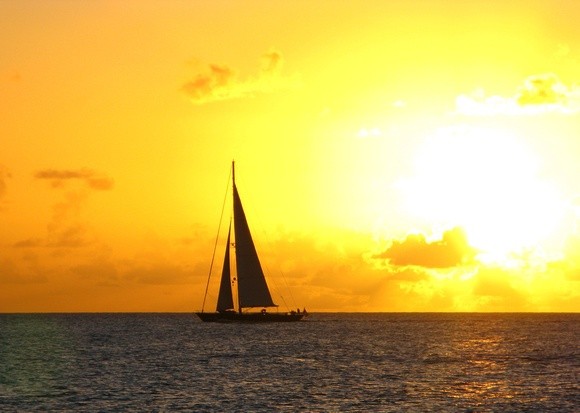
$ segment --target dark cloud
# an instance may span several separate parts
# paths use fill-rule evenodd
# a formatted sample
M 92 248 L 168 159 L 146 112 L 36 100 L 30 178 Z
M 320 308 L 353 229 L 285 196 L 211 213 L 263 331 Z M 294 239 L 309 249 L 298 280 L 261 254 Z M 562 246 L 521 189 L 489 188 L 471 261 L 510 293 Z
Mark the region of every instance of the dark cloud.
M 6 194 L 7 188 L 7 180 L 12 177 L 11 176 L 11 175 L 7 168 L 2 165 L 0 165 L 0 199 Z
M 0 259 L 0 285 L 5 284 L 34 284 L 47 282 L 47 278 L 45 274 L 42 274 L 31 268 L 24 268 L 20 267 L 13 261 L 9 259 Z
M 486 96 L 482 89 L 471 95 L 461 94 L 456 101 L 456 112 L 461 115 L 476 116 L 508 115 L 517 116 L 538 115 L 548 113 L 557 113 L 572 115 L 580 112 L 580 88 L 577 84 L 566 85 L 554 74 L 537 74 L 527 78 L 514 96 L 507 97 L 499 96 Z
M 258 76 L 245 79 L 239 79 L 235 70 L 225 65 L 210 64 L 204 73 L 199 73 L 190 81 L 185 83 L 181 88 L 194 104 L 201 104 L 214 101 L 226 100 L 252 96 L 259 93 L 267 93 L 295 87 L 298 83 L 295 78 L 282 76 L 283 57 L 278 51 L 270 51 L 262 56 L 262 66 Z
M 284 60 L 283 59 L 282 54 L 276 51 L 272 51 L 267 53 L 262 56 L 262 72 L 268 75 L 276 74 L 280 72 L 282 68 Z
M 48 241 L 47 247 L 62 248 L 77 248 L 89 245 L 92 243 L 87 237 L 88 231 L 85 226 L 77 223 L 60 229 L 50 234 L 51 236 Z
M 160 263 L 148 266 L 136 266 L 125 273 L 123 278 L 143 284 L 164 285 L 179 285 L 192 283 L 193 274 L 191 269 L 183 268 L 178 265 Z
M 506 269 L 489 267 L 487 268 L 479 268 L 477 273 L 473 278 L 473 289 L 472 294 L 483 302 L 487 311 L 498 311 L 502 312 L 527 311 L 534 310 L 535 307 L 521 291 L 512 284 L 514 278 L 513 273 Z
M 11 245 L 15 248 L 78 248 L 87 246 L 93 244 L 93 240 L 90 237 L 89 230 L 83 225 L 75 222 L 74 224 L 63 226 L 51 224 L 48 227 L 47 239 L 35 238 L 31 238 L 16 242 Z
M 235 80 L 235 73 L 228 67 L 213 64 L 209 66 L 209 73 L 199 74 L 191 81 L 183 85 L 182 89 L 194 103 L 203 103 L 207 101 L 227 99 L 229 97 L 234 97 L 231 90 L 229 90 L 229 86 L 233 84 Z
M 96 172 L 90 169 L 83 168 L 78 170 L 67 170 L 47 169 L 39 171 L 33 176 L 38 179 L 48 180 L 54 188 L 58 188 L 64 186 L 67 181 L 74 180 L 78 180 L 83 182 L 92 189 L 99 190 L 110 190 L 113 186 L 113 180 L 105 175 Z
M 17 248 L 78 248 L 87 246 L 93 244 L 96 239 L 94 233 L 89 225 L 83 222 L 82 216 L 82 212 L 90 195 L 89 191 L 83 190 L 73 190 L 64 192 L 63 199 L 52 206 L 52 215 L 50 221 L 46 224 L 47 232 L 45 238 L 31 238 L 16 242 L 13 246 Z M 74 171 L 42 171 L 42 175 L 36 177 L 40 179 L 54 179 L 58 180 L 77 179 L 85 179 L 82 175 L 78 176 Z
M 390 272 L 387 278 L 391 281 L 415 282 L 426 281 L 430 280 L 430 276 L 424 270 L 420 270 L 416 268 L 410 267 L 404 267 L 401 269 L 396 269 Z
M 39 238 L 30 238 L 25 240 L 19 241 L 13 244 L 12 246 L 16 248 L 33 248 L 42 247 L 46 245 L 45 241 Z
M 464 231 L 460 228 L 454 228 L 444 233 L 441 240 L 430 242 L 427 241 L 424 235 L 420 234 L 409 235 L 404 241 L 394 241 L 388 249 L 373 258 L 389 259 L 390 264 L 398 266 L 420 266 L 430 268 L 447 268 L 457 266 L 471 261 L 476 251 L 469 245 Z
M 80 278 L 94 281 L 96 286 L 107 287 L 116 287 L 120 286 L 119 270 L 117 269 L 118 263 L 117 264 L 107 259 L 99 258 L 101 259 L 96 259 L 92 262 L 85 263 L 71 267 L 70 269 L 72 273 L 76 275 Z
M 513 286 L 511 286 L 509 281 L 511 278 L 509 272 L 499 268 L 480 268 L 478 272 L 474 277 L 474 288 L 473 293 L 478 296 L 491 297 L 503 297 L 508 299 L 512 299 L 518 296 L 519 294 Z
M 523 105 L 556 104 L 566 104 L 567 102 L 569 90 L 565 85 L 561 83 L 556 75 L 552 74 L 544 74 L 540 75 L 531 76 L 526 80 L 524 85 L 519 92 L 516 98 L 518 104 Z

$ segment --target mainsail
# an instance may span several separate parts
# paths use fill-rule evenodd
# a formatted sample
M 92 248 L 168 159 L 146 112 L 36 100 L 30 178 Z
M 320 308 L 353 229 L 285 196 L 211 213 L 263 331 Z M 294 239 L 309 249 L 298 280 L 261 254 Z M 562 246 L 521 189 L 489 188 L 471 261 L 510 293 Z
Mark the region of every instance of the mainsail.
M 237 189 L 234 180 L 233 189 L 234 218 L 235 240 L 235 250 L 237 269 L 238 290 L 239 308 L 252 307 L 272 307 L 276 306 L 271 297 L 257 253 L 252 239 L 247 221 Z
M 234 309 L 233 299 L 231 286 L 230 271 L 230 255 L 229 251 L 230 247 L 230 243 L 231 223 L 230 224 L 230 228 L 228 231 L 228 235 L 225 254 L 223 267 L 218 298 L 217 306 L 216 310 L 219 312 Z

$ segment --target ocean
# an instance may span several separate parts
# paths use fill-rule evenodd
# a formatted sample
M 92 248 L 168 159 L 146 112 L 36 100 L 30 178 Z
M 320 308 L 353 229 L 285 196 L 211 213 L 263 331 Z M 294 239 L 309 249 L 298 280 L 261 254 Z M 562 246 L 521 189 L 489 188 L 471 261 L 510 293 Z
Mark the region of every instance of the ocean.
M 314 314 L 306 321 L 295 323 L 261 324 L 224 324 L 202 323 L 192 314 L 158 314 L 0 314 L 0 412 L 48 411 L 125 412 L 452 412 L 580 412 L 579 371 L 580 314 L 450 314 L 432 313 Z

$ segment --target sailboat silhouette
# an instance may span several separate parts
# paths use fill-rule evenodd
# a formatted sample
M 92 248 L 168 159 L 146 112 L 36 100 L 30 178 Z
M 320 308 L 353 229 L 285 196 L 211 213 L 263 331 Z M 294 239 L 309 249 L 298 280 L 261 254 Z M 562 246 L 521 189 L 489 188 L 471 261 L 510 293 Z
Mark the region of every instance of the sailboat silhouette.
M 229 225 L 228 234 L 216 310 L 215 312 L 196 312 L 197 316 L 204 322 L 289 322 L 302 320 L 307 315 L 306 311 L 288 312 L 268 312 L 265 308 L 278 307 L 272 299 L 252 237 L 235 181 L 235 165 L 232 161 L 233 216 L 233 224 L 234 244 L 231 243 L 232 225 Z M 230 249 L 231 245 L 235 245 L 235 256 L 237 277 L 233 278 L 237 287 L 238 307 L 234 308 L 234 303 L 232 287 L 232 273 L 230 263 Z M 259 312 L 250 310 L 261 307 Z M 205 295 L 207 296 L 207 287 Z

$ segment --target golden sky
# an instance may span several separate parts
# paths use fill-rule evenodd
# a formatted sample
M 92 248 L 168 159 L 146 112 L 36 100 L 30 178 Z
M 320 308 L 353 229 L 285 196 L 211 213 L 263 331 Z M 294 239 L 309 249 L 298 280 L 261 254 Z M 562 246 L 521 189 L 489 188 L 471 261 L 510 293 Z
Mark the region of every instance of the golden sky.
M 92 1 L 0 1 L 0 312 L 139 311 L 187 311 L 200 310 L 231 161 L 236 159 L 238 187 L 277 300 L 314 311 L 580 311 L 580 29 L 577 23 L 580 7 L 576 1 L 293 1 Z

